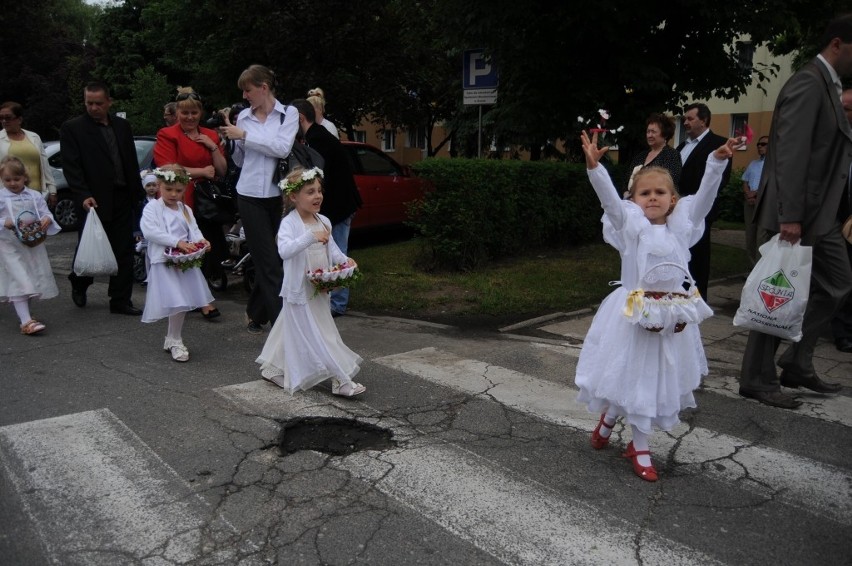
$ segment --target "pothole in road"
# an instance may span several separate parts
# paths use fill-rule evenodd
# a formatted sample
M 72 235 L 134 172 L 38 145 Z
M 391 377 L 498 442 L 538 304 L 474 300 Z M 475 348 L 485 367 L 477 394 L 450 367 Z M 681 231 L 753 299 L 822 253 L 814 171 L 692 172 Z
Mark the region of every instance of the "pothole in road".
M 383 450 L 396 446 L 392 432 L 385 428 L 351 419 L 327 417 L 303 417 L 282 422 L 282 427 L 277 444 L 285 456 L 301 450 L 312 450 L 339 456 L 345 455 L 364 450 Z

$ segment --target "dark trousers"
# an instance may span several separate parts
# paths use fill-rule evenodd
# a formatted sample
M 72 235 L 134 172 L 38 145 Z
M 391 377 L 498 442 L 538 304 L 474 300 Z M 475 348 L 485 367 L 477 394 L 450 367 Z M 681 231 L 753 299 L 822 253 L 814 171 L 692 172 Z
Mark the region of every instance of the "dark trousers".
M 255 270 L 255 286 L 249 298 L 246 310 L 247 315 L 252 321 L 262 324 L 275 321 L 281 309 L 282 303 L 280 295 L 283 278 L 282 262 L 277 249 L 277 233 L 282 217 L 282 200 L 280 196 L 269 198 L 258 198 L 238 195 L 238 207 Z
M 846 297 L 831 322 L 832 335 L 835 340 L 843 339 L 852 340 L 852 293 Z M 847 243 L 847 251 L 850 263 L 852 265 L 852 245 Z
M 710 241 L 712 222 L 708 222 L 705 218 L 705 229 L 701 238 L 690 250 L 691 258 L 688 265 L 688 268 L 702 297 L 707 301 L 708 295 L 708 284 L 710 273 L 710 254 L 711 250 Z
M 790 344 L 778 361 L 778 366 L 796 375 L 809 376 L 815 374 L 813 363 L 813 352 L 821 332 L 829 322 L 837 308 L 852 288 L 852 269 L 847 251 L 847 245 L 840 232 L 840 225 L 836 224 L 831 231 L 813 245 L 811 287 L 802 327 L 803 336 L 799 342 Z M 760 332 L 750 331 L 743 359 L 740 378 L 740 388 L 750 391 L 778 391 L 780 386 L 775 366 L 775 355 L 781 339 Z
M 211 245 L 210 251 L 204 257 L 204 262 L 202 266 L 202 271 L 205 277 L 212 280 L 221 279 L 224 270 L 220 263 L 226 258 L 227 243 L 225 239 L 222 223 L 204 219 L 200 217 L 196 217 L 196 221 L 201 232 L 205 239 L 209 241 Z
M 131 209 L 128 205 L 122 210 L 114 209 L 112 218 L 108 220 L 100 218 L 118 265 L 118 271 L 116 275 L 110 277 L 109 281 L 108 294 L 110 298 L 110 306 L 121 307 L 131 304 L 133 285 L 133 254 L 134 250 L 133 227 L 133 215 Z M 73 271 L 68 275 L 73 287 L 85 291 L 93 282 L 93 277 L 78 277 Z M 75 252 L 75 258 L 83 232 L 82 228 L 78 233 L 78 243 Z

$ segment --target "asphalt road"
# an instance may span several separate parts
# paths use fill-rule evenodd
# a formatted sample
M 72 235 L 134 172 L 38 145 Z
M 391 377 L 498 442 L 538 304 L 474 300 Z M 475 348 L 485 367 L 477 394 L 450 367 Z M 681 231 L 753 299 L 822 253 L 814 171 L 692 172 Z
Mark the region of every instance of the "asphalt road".
M 712 373 L 697 394 L 698 409 L 683 412 L 683 423 L 672 433 L 655 435 L 651 443 L 660 482 L 641 482 L 620 454 L 630 435 L 619 425 L 610 448 L 595 452 L 588 443 L 596 418 L 576 404 L 572 377 L 590 313 L 563 314 L 491 332 L 357 314 L 336 319 L 345 342 L 365 359 L 359 379 L 369 390 L 355 401 L 332 397 L 326 384 L 294 397 L 261 380 L 255 361 L 266 337 L 244 332 L 242 292 L 223 292 L 216 303 L 224 315 L 215 323 L 190 314 L 183 333 L 192 360 L 178 365 L 161 349 L 166 323 L 143 324 L 136 318 L 109 314 L 105 279 L 91 287 L 86 309 L 74 307 L 66 279 L 74 235 L 65 233 L 47 242 L 62 295 L 33 308 L 49 329 L 39 337 L 21 336 L 11 307 L 0 308 L 0 565 L 329 564 L 850 564 L 852 537 L 852 358 L 825 342 L 817 348 L 817 369 L 846 386 L 838 397 L 802 394 L 804 406 L 795 412 L 772 408 L 738 397 L 735 386 L 745 334 L 729 323 L 741 280 L 711 284 L 710 302 L 719 315 L 701 325 Z M 305 418 L 312 427 L 328 424 L 316 418 L 343 419 L 343 427 L 299 436 L 293 427 Z M 286 442 L 322 441 L 285 455 L 278 447 L 283 423 Z M 136 287 L 134 302 L 144 304 L 144 288 Z M 339 455 L 321 452 L 332 444 Z

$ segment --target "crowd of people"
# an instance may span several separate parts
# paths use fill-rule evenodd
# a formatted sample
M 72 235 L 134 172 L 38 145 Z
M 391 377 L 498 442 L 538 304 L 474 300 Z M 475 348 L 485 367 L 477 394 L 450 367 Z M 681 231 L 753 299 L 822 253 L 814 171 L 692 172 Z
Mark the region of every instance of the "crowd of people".
M 62 124 L 61 147 L 65 177 L 85 209 L 97 211 L 118 265 L 108 283 L 110 313 L 141 316 L 143 322 L 169 320 L 163 348 L 179 363 L 191 357 L 182 336 L 186 313 L 197 310 L 210 320 L 219 315 L 207 283 L 222 269 L 223 225 L 199 217 L 192 211 L 199 183 L 225 176 L 230 159 L 241 171 L 235 188 L 237 207 L 256 268 L 256 284 L 246 307 L 246 329 L 254 334 L 272 326 L 258 361 L 263 378 L 293 393 L 331 378 L 333 394 L 352 398 L 367 389 L 353 380 L 363 360 L 343 343 L 332 318 L 345 312 L 348 299 L 345 289 L 315 294 L 304 274 L 347 262 L 349 227 L 361 201 L 336 128 L 325 116 L 325 95 L 318 87 L 286 106 L 276 98 L 277 80 L 273 70 L 252 64 L 237 79 L 248 106 L 216 130 L 201 126 L 205 108 L 198 93 L 186 87 L 163 109 L 167 125 L 158 132 L 154 155 L 156 168 L 140 177 L 130 124 L 110 113 L 111 98 L 106 84 L 91 82 L 84 89 L 85 114 Z M 645 124 L 648 148 L 633 159 L 631 176 L 623 196 L 598 162 L 608 149 L 599 147 L 597 136 L 581 135 L 589 179 L 604 209 L 603 238 L 621 253 L 621 285 L 602 302 L 586 337 L 576 371 L 579 400 L 600 417 L 590 439 L 594 449 L 606 448 L 617 419 L 625 419 L 633 434 L 625 452 L 640 479 L 657 481 L 648 442 L 655 429 L 669 430 L 678 423 L 681 409 L 695 406 L 694 391 L 708 371 L 698 324 L 713 314 L 705 301 L 709 276 L 710 234 L 718 192 L 729 180 L 732 153 L 746 140 L 721 137 L 710 130 L 711 112 L 704 103 L 692 103 L 684 108 L 685 141 L 673 149 L 674 121 L 668 116 L 653 113 Z M 819 55 L 791 77 L 778 95 L 770 133 L 757 139 L 758 161 L 750 164 L 742 178 L 750 260 L 757 261 L 757 244 L 778 233 L 783 241 L 813 246 L 813 274 L 801 341 L 792 343 L 775 363 L 780 338 L 750 331 L 743 358 L 739 394 L 769 405 L 793 410 L 801 402 L 780 390 L 782 386 L 835 394 L 841 386 L 821 380 L 813 365 L 813 351 L 820 331 L 834 316 L 848 323 L 850 305 L 837 312 L 852 289 L 852 255 L 844 234 L 844 223 L 852 230 L 850 183 L 852 176 L 852 90 L 843 91 L 841 78 L 852 76 L 852 14 L 831 20 L 822 39 Z M 21 128 L 21 105 L 0 104 L 0 180 L 0 216 L 6 228 L 0 241 L 0 300 L 13 303 L 24 334 L 38 334 L 46 326 L 30 316 L 29 301 L 58 295 L 44 247 L 22 238 L 16 214 L 30 210 L 35 240 L 58 231 L 46 204 L 56 193 L 39 137 Z M 133 234 L 136 223 L 147 243 L 148 281 L 144 311 L 131 303 Z M 325 165 L 282 168 L 282 162 L 303 142 L 320 155 Z M 70 273 L 71 297 L 77 307 L 86 307 L 91 277 Z M 165 251 L 190 255 L 206 249 L 199 269 L 177 269 Z M 844 346 L 852 350 L 852 336 L 846 334 Z

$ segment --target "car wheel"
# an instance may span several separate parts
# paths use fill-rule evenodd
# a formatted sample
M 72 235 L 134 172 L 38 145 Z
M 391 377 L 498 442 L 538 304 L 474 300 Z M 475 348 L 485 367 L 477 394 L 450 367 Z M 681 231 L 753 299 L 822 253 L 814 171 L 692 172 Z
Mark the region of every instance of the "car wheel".
M 75 230 L 79 227 L 80 217 L 75 201 L 71 198 L 67 196 L 60 196 L 53 211 L 54 218 L 59 226 L 64 230 Z

